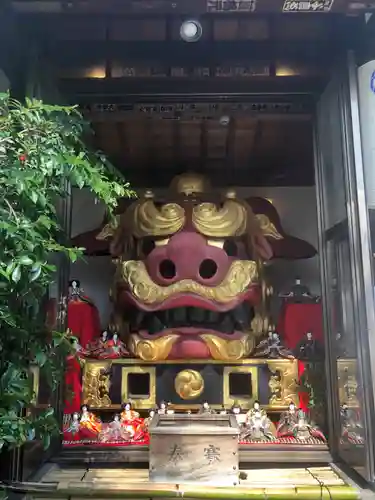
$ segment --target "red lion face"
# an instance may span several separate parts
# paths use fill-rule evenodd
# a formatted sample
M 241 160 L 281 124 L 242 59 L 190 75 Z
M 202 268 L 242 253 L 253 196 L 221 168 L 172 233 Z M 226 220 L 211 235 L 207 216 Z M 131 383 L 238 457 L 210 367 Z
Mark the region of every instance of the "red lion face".
M 156 199 L 151 192 L 129 206 L 119 217 L 115 228 L 106 225 L 95 239 L 103 241 L 111 236 L 111 254 L 116 260 L 117 266 L 112 294 L 117 322 L 122 325 L 121 337 L 127 337 L 129 348 L 133 355 L 149 361 L 169 359 L 208 359 L 235 360 L 249 355 L 254 346 L 256 337 L 264 330 L 254 309 L 260 302 L 260 271 L 262 263 L 272 258 L 306 258 L 315 255 L 315 249 L 305 242 L 287 235 L 283 230 L 277 213 L 271 203 L 261 198 L 253 198 L 246 201 L 238 199 L 234 191 L 229 191 L 224 195 L 214 192 L 203 177 L 192 174 L 187 174 L 174 179 L 167 199 Z M 75 244 L 85 245 L 82 236 Z

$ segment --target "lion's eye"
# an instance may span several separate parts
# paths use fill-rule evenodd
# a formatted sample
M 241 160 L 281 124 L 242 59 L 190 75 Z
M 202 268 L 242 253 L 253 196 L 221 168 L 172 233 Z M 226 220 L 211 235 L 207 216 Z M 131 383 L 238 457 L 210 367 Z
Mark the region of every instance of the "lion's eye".
M 154 240 L 147 238 L 148 239 L 144 239 L 141 244 L 141 251 L 143 255 L 147 257 L 154 249 L 155 248 L 155 244 Z
M 230 240 L 228 239 L 226 240 L 225 240 L 223 248 L 227 255 L 231 257 L 236 257 L 238 254 L 238 248 L 236 243 L 234 240 Z

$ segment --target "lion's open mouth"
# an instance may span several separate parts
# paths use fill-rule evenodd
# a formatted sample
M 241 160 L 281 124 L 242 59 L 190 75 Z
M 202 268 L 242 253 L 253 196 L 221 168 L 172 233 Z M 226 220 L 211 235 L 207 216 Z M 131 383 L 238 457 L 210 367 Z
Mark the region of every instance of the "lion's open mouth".
M 249 331 L 253 316 L 253 310 L 249 303 L 244 302 L 232 310 L 225 312 L 218 312 L 196 307 L 181 307 L 153 312 L 141 311 L 134 307 L 129 312 L 130 322 L 130 331 L 136 333 L 145 333 L 148 335 L 157 336 L 166 331 L 179 331 L 183 334 L 192 334 L 199 332 L 210 331 L 225 334 L 226 336 Z

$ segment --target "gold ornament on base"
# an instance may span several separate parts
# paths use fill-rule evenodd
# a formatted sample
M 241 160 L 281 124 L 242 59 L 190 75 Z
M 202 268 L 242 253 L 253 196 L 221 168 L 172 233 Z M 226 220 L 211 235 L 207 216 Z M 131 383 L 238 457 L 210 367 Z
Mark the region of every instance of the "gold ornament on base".
M 174 385 L 176 392 L 180 397 L 181 399 L 188 400 L 194 399 L 200 396 L 204 389 L 204 381 L 200 373 L 195 370 L 188 369 L 180 372 L 176 376 Z

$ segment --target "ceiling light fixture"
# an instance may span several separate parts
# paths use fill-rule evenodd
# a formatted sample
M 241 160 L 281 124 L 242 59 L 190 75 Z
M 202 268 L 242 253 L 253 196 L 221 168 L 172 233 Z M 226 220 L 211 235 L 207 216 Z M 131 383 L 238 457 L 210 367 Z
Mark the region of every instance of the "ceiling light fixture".
M 199 21 L 195 20 L 187 20 L 182 23 L 180 30 L 180 35 L 182 39 L 186 42 L 194 42 L 198 41 L 201 37 L 203 32 L 202 26 Z

